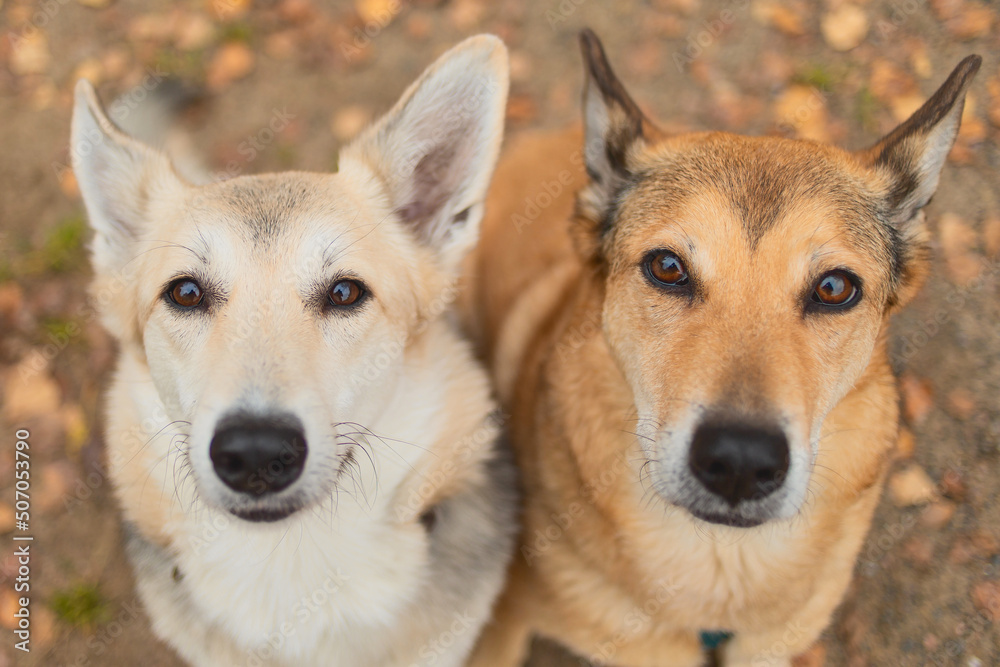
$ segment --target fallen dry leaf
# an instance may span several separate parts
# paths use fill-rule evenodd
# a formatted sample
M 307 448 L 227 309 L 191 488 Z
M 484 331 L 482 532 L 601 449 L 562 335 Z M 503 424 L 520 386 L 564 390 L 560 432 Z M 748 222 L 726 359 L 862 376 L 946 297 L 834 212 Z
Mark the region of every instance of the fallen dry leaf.
M 919 378 L 906 372 L 900 379 L 900 387 L 902 392 L 904 413 L 909 423 L 916 425 L 922 423 L 934 407 L 933 390 L 929 380 Z
M 660 13 L 655 13 L 643 19 L 648 22 L 648 28 L 650 33 L 662 39 L 667 40 L 677 39 L 686 36 L 688 23 L 682 18 L 676 14 Z
M 996 14 L 989 7 L 974 1 L 964 2 L 959 12 L 945 22 L 945 27 L 951 35 L 960 40 L 971 40 L 989 35 L 996 20 Z
M 12 532 L 15 527 L 15 510 L 13 506 L 6 502 L 0 502 L 0 534 L 6 534 Z
M 630 49 L 626 56 L 627 67 L 639 77 L 653 78 L 662 72 L 663 64 L 667 60 L 664 54 L 664 46 L 661 40 L 655 39 L 648 39 Z
M 696 12 L 700 4 L 700 0 L 653 0 L 653 6 L 660 10 L 668 12 L 675 12 L 685 16 L 690 16 Z
M 430 18 L 423 14 L 415 14 L 410 16 L 406 23 L 406 30 L 408 35 L 413 38 L 419 40 L 423 40 L 429 37 L 433 28 L 433 24 Z
M 910 51 L 909 58 L 910 64 L 917 76 L 923 79 L 927 79 L 931 77 L 933 73 L 933 68 L 924 43 L 919 40 L 910 40 L 907 44 Z
M 282 19 L 290 23 L 299 24 L 314 20 L 318 14 L 315 4 L 310 0 L 282 0 L 278 7 L 278 11 Z
M 63 459 L 43 466 L 35 479 L 32 496 L 34 507 L 46 513 L 65 506 L 64 499 L 72 488 L 77 478 L 72 464 L 67 459 Z
M 104 79 L 104 67 L 102 61 L 97 58 L 87 58 L 79 63 L 75 68 L 72 76 L 73 80 L 86 79 L 98 86 Z
M 949 552 L 948 561 L 950 564 L 959 566 L 966 565 L 972 561 L 974 557 L 974 550 L 968 538 L 964 537 L 959 537 Z
M 833 49 L 837 51 L 848 51 L 860 45 L 867 35 L 869 28 L 869 19 L 864 10 L 852 4 L 845 3 L 825 15 L 821 22 L 821 31 L 825 41 Z
M 914 93 L 890 98 L 889 103 L 893 118 L 897 123 L 901 123 L 908 119 L 924 103 L 925 99 L 923 95 Z
M 907 540 L 901 547 L 901 552 L 904 559 L 910 562 L 920 569 L 925 570 L 930 566 L 934 559 L 934 544 L 932 540 L 925 535 L 917 535 Z
M 486 8 L 484 4 L 481 0 L 456 0 L 451 3 L 448 12 L 449 19 L 453 27 L 461 31 L 468 31 L 474 29 L 481 21 Z
M 243 17 L 249 10 L 253 4 L 253 0 L 205 0 L 204 3 L 206 10 L 218 20 L 227 21 L 232 21 Z
M 848 611 L 844 615 L 841 627 L 845 640 L 847 650 L 851 654 L 855 654 L 859 651 L 870 631 L 875 625 L 866 614 L 855 608 Z
M 208 17 L 200 13 L 187 13 L 179 19 L 174 31 L 174 43 L 177 48 L 183 51 L 194 51 L 208 47 L 215 38 L 216 30 L 215 26 Z
M 4 587 L 0 592 L 0 626 L 9 629 L 13 629 L 17 627 L 18 620 L 15 616 L 19 608 L 18 597 L 12 587 Z
M 791 7 L 775 0 L 763 0 L 753 4 L 751 10 L 754 17 L 758 22 L 768 25 L 789 36 L 800 36 L 806 33 L 801 14 Z
M 127 31 L 128 36 L 131 41 L 148 41 L 156 43 L 162 43 L 171 39 L 176 24 L 176 15 L 153 13 L 140 15 L 132 19 L 128 26 Z
M 400 0 L 355 0 L 355 10 L 363 22 L 367 23 L 374 23 L 379 26 L 384 27 L 390 23 L 396 16 L 399 12 L 403 4 Z
M 335 113 L 331 120 L 330 126 L 333 134 L 339 141 L 344 142 L 356 136 L 365 126 L 371 118 L 371 112 L 366 108 L 359 105 L 351 105 L 342 109 Z
M 883 102 L 891 103 L 892 99 L 903 96 L 920 94 L 916 81 L 909 73 L 898 65 L 885 59 L 877 59 L 871 62 L 868 88 L 872 95 Z
M 987 117 L 994 126 L 1000 127 L 1000 74 L 987 80 L 986 85 L 989 96 L 989 104 L 987 110 Z
M 992 258 L 1000 258 L 1000 217 L 992 217 L 983 222 L 983 244 L 987 254 Z
M 30 102 L 31 108 L 38 111 L 50 108 L 58 94 L 58 89 L 53 80 L 45 76 L 37 82 L 30 94 Z
M 7 19 L 6 25 L 11 26 L 21 26 L 30 23 L 32 19 L 33 9 L 29 4 L 21 4 L 15 3 L 8 7 L 5 18 Z
M 940 487 L 944 496 L 956 501 L 962 501 L 966 498 L 967 488 L 964 480 L 961 474 L 956 470 L 946 470 L 941 479 Z
M 930 6 L 935 16 L 938 20 L 943 21 L 953 18 L 961 11 L 965 0 L 930 0 Z
M 926 507 L 921 514 L 919 521 L 923 527 L 933 530 L 939 530 L 948 524 L 954 515 L 956 508 L 955 502 L 943 501 L 934 502 Z
M 131 57 L 129 49 L 119 46 L 109 48 L 101 55 L 101 62 L 105 76 L 109 79 L 118 79 L 124 76 L 130 64 Z
M 792 667 L 823 667 L 826 660 L 826 651 L 825 644 L 820 642 L 813 645 L 810 649 L 794 658 L 792 662 Z
M 948 404 L 949 412 L 954 416 L 960 419 L 968 419 L 977 411 L 977 405 L 975 397 L 968 389 L 960 387 L 949 392 L 948 397 Z
M 23 306 L 23 288 L 19 285 L 21 284 L 11 281 L 0 284 L 0 318 L 8 321 L 12 320 L 20 313 Z
M 938 234 L 947 269 L 948 278 L 954 284 L 965 287 L 978 277 L 982 269 L 982 258 L 975 250 L 978 241 L 978 237 L 974 229 L 957 214 L 948 212 L 942 215 L 938 224 Z
M 825 99 L 820 92 L 811 86 L 792 85 L 775 102 L 773 111 L 774 121 L 779 128 L 790 130 L 795 137 L 823 142 L 830 140 L 829 130 L 830 126 Z
M 982 581 L 974 586 L 971 595 L 974 606 L 981 612 L 995 622 L 1000 620 L 1000 582 L 996 581 Z
M 973 163 L 974 157 L 974 153 L 971 147 L 965 142 L 958 140 L 953 146 L 947 157 L 948 162 L 959 165 L 968 165 Z
M 26 362 L 22 362 L 19 366 L 9 369 L 4 382 L 4 399 L 3 414 L 8 423 L 17 424 L 25 420 L 52 414 L 59 407 L 61 394 L 58 384 L 48 374 L 46 370 L 36 370 Z
M 977 530 L 970 535 L 970 539 L 975 555 L 985 559 L 990 558 L 1000 552 L 1000 542 L 995 535 L 985 530 Z
M 889 481 L 890 496 L 895 504 L 899 507 L 907 507 L 925 504 L 933 500 L 937 494 L 937 490 L 933 481 L 921 466 L 912 464 L 893 474 Z
M 55 616 L 51 610 L 36 604 L 35 616 L 32 627 L 32 638 L 33 642 L 37 642 L 37 648 L 44 651 L 53 641 L 55 637 Z
M 716 87 L 711 93 L 711 116 L 716 119 L 727 128 L 736 129 L 744 128 L 752 119 L 757 118 L 763 110 L 763 102 L 755 96 L 742 96 L 738 88 L 727 83 Z
M 522 50 L 512 50 L 509 55 L 510 69 L 510 77 L 512 81 L 529 81 L 534 70 L 534 64 L 530 56 Z
M 293 29 L 288 29 L 266 36 L 264 43 L 264 52 L 270 57 L 276 60 L 286 60 L 291 58 L 295 54 L 298 44 L 298 32 Z
M 911 430 L 905 427 L 901 427 L 897 443 L 897 456 L 901 459 L 907 459 L 912 458 L 915 450 L 915 437 Z
M 255 63 L 255 56 L 251 49 L 246 45 L 240 42 L 230 42 L 225 44 L 218 50 L 208 66 L 206 76 L 206 85 L 213 90 L 218 90 L 246 76 L 253 70 Z
M 64 168 L 59 174 L 59 187 L 62 193 L 68 198 L 75 201 L 80 199 L 80 192 L 78 182 L 73 171 L 69 168 Z
M 32 651 L 44 653 L 51 644 L 55 636 L 55 617 L 53 612 L 33 599 L 30 608 L 30 646 Z M 11 591 L 9 596 L 0 594 L 0 625 L 13 629 L 17 626 L 18 619 L 13 616 L 18 608 L 18 595 L 25 594 Z M 5 662 L 6 657 L 0 657 L 0 667 L 9 667 L 9 663 Z
M 508 98 L 506 113 L 506 117 L 508 121 L 513 122 L 526 123 L 534 120 L 537 114 L 537 107 L 532 97 L 528 95 L 513 95 Z
M 958 536 L 949 554 L 949 561 L 956 565 L 966 565 L 975 559 L 988 560 L 1000 552 L 1000 544 L 995 535 L 982 530 Z
M 768 50 L 763 53 L 755 64 L 763 81 L 769 85 L 775 87 L 783 86 L 790 81 L 795 72 L 795 66 L 792 60 L 786 54 Z
M 44 73 L 48 68 L 51 58 L 47 36 L 42 30 L 38 29 L 20 35 L 11 32 L 11 52 L 9 62 L 9 67 L 14 74 L 19 76 Z
M 691 78 L 700 85 L 707 88 L 718 78 L 718 73 L 708 58 L 699 58 L 687 63 Z

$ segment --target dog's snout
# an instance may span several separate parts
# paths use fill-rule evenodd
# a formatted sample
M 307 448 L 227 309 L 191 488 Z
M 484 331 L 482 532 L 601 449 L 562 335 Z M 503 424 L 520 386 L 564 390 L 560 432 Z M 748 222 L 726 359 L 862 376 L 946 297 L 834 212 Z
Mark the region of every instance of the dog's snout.
M 302 473 L 307 455 L 307 447 L 303 429 L 297 419 L 284 417 L 230 417 L 219 423 L 210 445 L 210 456 L 215 471 L 220 480 L 232 490 L 256 496 L 277 492 L 289 487 Z
M 689 465 L 695 477 L 710 491 L 735 507 L 739 502 L 765 498 L 783 485 L 789 466 L 790 456 L 787 438 L 780 429 L 741 425 L 704 423 L 698 427 L 694 435 L 689 456 Z

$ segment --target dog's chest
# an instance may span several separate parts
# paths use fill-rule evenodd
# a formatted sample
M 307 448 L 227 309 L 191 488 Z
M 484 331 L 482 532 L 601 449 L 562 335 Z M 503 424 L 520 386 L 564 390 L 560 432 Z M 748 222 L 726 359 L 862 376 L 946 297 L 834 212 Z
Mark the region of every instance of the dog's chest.
M 638 566 L 650 584 L 646 587 L 657 592 L 658 606 L 663 614 L 693 630 L 716 629 L 746 629 L 747 624 L 770 624 L 773 617 L 783 616 L 787 608 L 801 603 L 799 592 L 805 594 L 808 588 L 788 586 L 792 582 L 811 578 L 817 563 L 808 563 L 810 550 L 793 536 L 776 531 L 759 535 L 741 534 L 735 531 L 709 535 L 692 530 L 688 519 L 678 518 L 678 525 L 669 530 L 649 531 L 638 537 L 635 553 L 646 554 Z
M 311 664 L 312 656 L 335 644 L 340 652 L 367 633 L 383 633 L 416 595 L 426 564 L 426 541 L 419 531 L 406 529 L 368 517 L 355 517 L 342 506 L 334 517 L 311 514 L 282 527 L 254 526 L 219 515 L 186 527 L 190 548 L 183 550 L 177 562 L 188 597 L 205 618 L 223 629 L 248 654 L 266 647 L 293 663 Z

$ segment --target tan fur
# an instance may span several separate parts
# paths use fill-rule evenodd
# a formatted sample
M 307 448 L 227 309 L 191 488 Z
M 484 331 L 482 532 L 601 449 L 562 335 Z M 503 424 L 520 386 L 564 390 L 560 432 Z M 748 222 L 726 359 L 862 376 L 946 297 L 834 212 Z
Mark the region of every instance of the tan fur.
M 603 183 L 591 182 L 584 170 L 581 133 L 523 134 L 505 150 L 492 188 L 479 249 L 469 266 L 466 308 L 499 384 L 527 494 L 521 545 L 505 593 L 471 664 L 495 667 L 521 665 L 532 633 L 555 639 L 582 657 L 621 667 L 698 667 L 707 659 L 698 642 L 699 631 L 726 630 L 735 634 L 720 654 L 723 666 L 783 665 L 815 642 L 841 600 L 872 517 L 897 437 L 898 395 L 886 352 L 887 317 L 919 287 L 926 252 L 920 201 L 886 194 L 905 176 L 875 163 L 879 148 L 857 154 L 813 143 L 715 133 L 663 136 L 638 112 L 586 36 L 583 47 L 591 69 L 588 95 L 599 88 L 609 110 L 593 112 L 598 122 L 607 119 L 606 145 L 625 141 L 620 175 L 600 151 L 592 157 Z M 702 412 L 720 408 L 750 417 L 781 412 L 794 456 L 809 462 L 804 497 L 791 514 L 749 529 L 701 521 L 670 500 L 660 459 L 687 441 L 671 439 Z M 848 266 L 864 278 L 863 300 L 845 314 L 804 315 L 802 305 L 815 274 Z M 637 268 L 646 252 L 659 247 L 676 250 L 699 283 L 691 301 L 659 293 Z M 939 124 L 912 125 L 903 143 L 881 144 L 921 162 L 926 145 L 955 138 L 940 128 L 961 111 L 960 99 L 971 76 L 965 68 L 962 79 L 931 101 L 949 112 Z M 523 224 L 526 205 L 563 173 L 568 186 L 530 224 Z M 615 177 L 628 184 L 618 193 L 610 231 L 600 231 L 608 207 L 607 186 Z M 886 221 L 898 224 L 904 266 L 895 272 Z

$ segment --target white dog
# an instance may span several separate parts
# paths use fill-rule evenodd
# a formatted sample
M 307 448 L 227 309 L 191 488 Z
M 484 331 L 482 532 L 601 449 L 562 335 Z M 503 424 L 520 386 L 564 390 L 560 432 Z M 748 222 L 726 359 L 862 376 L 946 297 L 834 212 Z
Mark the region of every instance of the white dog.
M 157 632 L 186 660 L 196 665 L 462 665 L 501 585 L 516 531 L 515 471 L 498 443 L 499 428 L 488 381 L 450 315 L 459 265 L 476 240 L 486 192 L 501 143 L 507 88 L 507 52 L 498 38 L 478 35 L 451 50 L 421 76 L 390 112 L 341 153 L 339 174 L 286 173 L 241 177 L 197 186 L 184 180 L 165 155 L 125 135 L 108 120 L 88 82 L 77 85 L 72 137 L 74 167 L 95 234 L 92 256 L 103 322 L 120 342 L 120 361 L 108 396 L 106 437 L 112 481 L 123 510 L 140 593 Z

